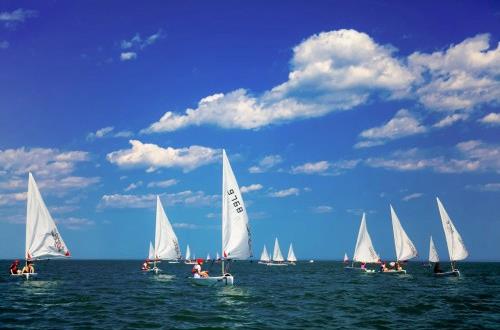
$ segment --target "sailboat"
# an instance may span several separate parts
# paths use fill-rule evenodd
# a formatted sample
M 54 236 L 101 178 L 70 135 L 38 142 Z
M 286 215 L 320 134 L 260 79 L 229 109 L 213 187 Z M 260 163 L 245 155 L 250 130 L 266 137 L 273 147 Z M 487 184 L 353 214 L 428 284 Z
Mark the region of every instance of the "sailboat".
M 417 251 L 414 245 L 404 230 L 400 222 L 398 217 L 393 208 L 390 204 L 391 217 L 393 230 L 396 254 L 396 265 L 401 265 L 400 263 L 414 258 L 418 255 Z M 389 274 L 406 274 L 406 270 L 405 270 L 398 266 L 399 269 L 387 269 L 380 273 Z
M 222 271 L 221 276 L 198 277 L 200 278 L 190 277 L 195 284 L 212 286 L 217 285 L 233 285 L 234 281 L 234 277 L 228 272 L 229 260 L 245 260 L 252 256 L 251 247 L 251 235 L 248 220 L 248 216 L 240 190 L 225 151 L 223 149 L 223 167 L 222 190 L 222 254 L 224 258 L 222 261 Z
M 211 258 L 210 254 L 207 254 L 206 261 L 210 261 L 211 259 Z
M 436 198 L 441 219 L 446 239 L 451 265 L 451 270 L 448 272 L 438 273 L 434 273 L 434 275 L 439 276 L 460 276 L 460 272 L 456 267 L 455 262 L 458 261 L 463 260 L 468 257 L 468 252 L 465 246 L 461 236 L 454 225 L 451 219 L 447 213 L 444 207 L 439 198 Z
M 348 264 L 349 260 L 348 255 L 347 257 L 347 253 L 344 254 L 343 262 L 346 264 Z
M 346 266 L 344 269 L 347 271 L 358 271 L 366 273 L 375 273 L 375 270 L 365 268 L 363 265 L 367 263 L 378 263 L 380 259 L 374 248 L 369 234 L 367 229 L 365 212 L 363 214 L 358 234 L 353 260 L 351 266 Z M 359 262 L 363 263 L 361 267 L 354 267 L 354 262 Z
M 192 265 L 196 264 L 196 260 L 195 259 L 191 260 L 191 255 L 189 243 L 186 248 L 186 252 L 185 259 L 184 263 L 187 264 Z
M 220 261 L 221 260 L 220 256 L 218 252 L 216 252 L 216 261 Z
M 153 270 L 157 273 L 161 270 L 156 266 L 156 262 L 163 260 L 171 261 L 175 261 L 179 259 L 181 255 L 177 237 L 165 212 L 159 196 L 157 196 L 156 219 L 155 239 L 154 254 L 154 265 Z
M 428 260 L 430 265 L 431 261 L 432 263 L 436 263 L 440 261 L 439 258 L 438 254 L 433 241 L 432 236 L 430 236 L 429 254 L 429 258 Z
M 266 264 L 270 262 L 270 257 L 267 250 L 266 246 L 264 245 L 259 262 L 257 263 L 262 264 Z
M 273 252 L 272 261 L 266 264 L 269 266 L 286 266 L 289 265 L 283 261 L 285 261 L 280 248 L 279 245 L 278 239 L 276 237 L 275 240 L 274 248 Z
M 26 264 L 35 260 L 51 259 L 56 258 L 66 258 L 70 257 L 70 253 L 59 232 L 56 225 L 45 204 L 32 173 L 30 171 L 28 181 L 27 204 L 25 255 Z M 10 276 L 22 276 L 28 279 L 33 276 L 37 276 L 37 273 L 26 273 L 22 274 L 13 274 Z
M 291 242 L 289 249 L 287 258 L 287 262 L 291 265 L 296 265 L 297 260 L 295 255 L 294 252 L 293 247 Z

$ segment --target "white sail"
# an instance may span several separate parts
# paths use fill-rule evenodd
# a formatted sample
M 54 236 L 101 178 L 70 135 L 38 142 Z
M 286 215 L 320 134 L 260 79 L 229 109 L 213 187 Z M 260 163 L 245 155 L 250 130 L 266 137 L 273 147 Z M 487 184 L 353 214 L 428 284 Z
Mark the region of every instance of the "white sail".
M 39 191 L 36 183 L 31 173 L 29 173 L 27 200 L 26 241 L 26 247 L 25 256 L 27 260 L 58 257 L 70 257 L 69 251 L 60 234 L 47 208 Z
M 152 242 L 150 242 L 149 249 L 148 260 L 154 260 L 155 258 L 154 248 Z
M 439 198 L 436 198 L 441 219 L 446 238 L 449 255 L 451 261 L 457 261 L 462 260 L 468 257 L 468 252 L 465 246 L 461 236 L 458 232 L 453 223 L 451 219 L 447 213 Z
M 356 244 L 355 252 L 354 255 L 353 260 L 359 262 L 371 263 L 375 263 L 379 261 L 379 257 L 374 248 L 369 234 L 367 228 L 365 216 L 365 213 L 363 213 L 362 220 L 360 226 Z
M 296 262 L 297 260 L 295 255 L 294 252 L 292 244 L 290 244 L 289 250 L 288 252 L 287 261 L 292 262 Z
M 346 253 L 344 255 L 344 259 L 343 260 L 344 262 L 348 262 L 349 260 L 349 259 Z
M 222 249 L 224 258 L 233 259 L 246 259 L 252 256 L 251 247 L 251 236 L 247 213 L 241 193 L 225 151 L 223 149 L 223 169 L 222 192 Z
M 207 254 L 206 260 L 208 261 L 211 260 L 210 254 Z
M 189 245 L 187 245 L 186 250 L 185 260 L 190 260 L 191 254 Z
M 178 243 L 177 237 L 172 227 L 164 210 L 161 202 L 159 196 L 157 196 L 156 220 L 155 243 L 155 255 L 157 259 L 170 260 L 179 259 L 181 255 Z
M 414 245 L 407 235 L 402 226 L 391 204 L 390 207 L 392 223 L 394 238 L 396 253 L 397 261 L 404 261 L 412 259 L 418 255 L 417 251 Z
M 432 237 L 431 235 L 430 239 L 429 256 L 429 262 L 439 262 L 439 257 L 436 250 Z
M 272 260 L 275 261 L 280 262 L 284 261 L 284 259 L 280 249 L 278 240 L 276 237 L 275 241 L 273 255 Z
M 216 260 L 220 260 L 220 256 L 218 252 L 216 254 Z
M 272 260 L 269 257 L 269 253 L 267 253 L 267 249 L 265 244 L 264 246 L 264 249 L 262 249 L 262 254 L 260 256 L 260 261 L 268 262 Z

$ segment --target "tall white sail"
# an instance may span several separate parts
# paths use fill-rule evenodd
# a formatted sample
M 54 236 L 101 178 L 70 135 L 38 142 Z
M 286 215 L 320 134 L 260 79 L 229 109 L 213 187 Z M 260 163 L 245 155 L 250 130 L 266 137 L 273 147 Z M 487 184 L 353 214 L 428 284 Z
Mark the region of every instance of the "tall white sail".
M 218 252 L 216 254 L 216 260 L 219 260 L 220 258 L 220 256 Z
M 295 255 L 294 252 L 292 244 L 290 244 L 289 250 L 288 252 L 287 261 L 292 262 L 296 262 L 297 260 Z
M 212 259 L 211 258 L 210 254 L 207 254 L 206 260 L 208 261 Z
M 69 257 L 70 253 L 59 232 L 54 221 L 51 216 L 38 189 L 37 185 L 31 173 L 29 173 L 27 200 L 26 244 L 25 256 L 27 260 L 56 257 Z
M 186 250 L 185 260 L 190 260 L 191 256 L 190 248 L 189 245 L 187 245 Z
M 451 261 L 458 261 L 467 258 L 468 252 L 465 246 L 461 236 L 455 227 L 451 219 L 447 213 L 439 198 L 436 198 L 441 219 L 446 238 L 449 255 Z
M 354 255 L 353 260 L 359 262 L 371 263 L 375 263 L 379 261 L 379 257 L 374 248 L 369 234 L 367 228 L 365 216 L 365 213 L 363 213 L 362 220 L 360 226 L 356 244 L 355 252 Z
M 344 262 L 348 262 L 349 260 L 349 259 L 346 253 L 344 255 L 344 259 L 343 260 Z
M 429 256 L 429 262 L 439 262 L 439 257 L 436 250 L 432 237 L 431 235 L 430 239 Z
M 155 254 L 157 259 L 169 260 L 178 259 L 181 255 L 178 243 L 177 237 L 172 227 L 164 210 L 161 202 L 159 196 L 157 196 L 156 220 L 155 243 Z
M 223 169 L 222 192 L 222 249 L 224 258 L 233 259 L 246 259 L 252 256 L 251 247 L 251 236 L 247 213 L 241 193 L 225 151 L 223 149 Z
M 270 260 L 270 259 L 266 246 L 264 245 L 262 253 L 260 259 L 260 261 L 267 262 L 271 261 Z
M 407 235 L 402 226 L 391 204 L 390 207 L 392 223 L 394 238 L 396 253 L 397 261 L 405 261 L 413 258 L 418 255 L 417 251 L 414 245 Z
M 154 248 L 152 242 L 150 242 L 149 249 L 148 260 L 154 260 L 155 258 Z
M 275 261 L 280 262 L 284 261 L 284 259 L 280 249 L 278 240 L 276 237 L 274 247 L 273 256 L 272 260 Z

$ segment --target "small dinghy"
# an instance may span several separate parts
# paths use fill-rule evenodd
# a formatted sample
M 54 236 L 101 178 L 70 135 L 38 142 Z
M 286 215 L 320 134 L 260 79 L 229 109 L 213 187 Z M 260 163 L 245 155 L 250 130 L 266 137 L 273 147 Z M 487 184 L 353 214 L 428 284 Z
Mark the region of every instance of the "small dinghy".
M 296 265 L 297 259 L 294 253 L 293 247 L 291 242 L 290 245 L 287 257 L 287 261 L 289 265 Z
M 397 269 L 388 269 L 379 273 L 384 274 L 406 274 L 406 270 L 402 269 L 401 263 L 416 257 L 418 254 L 416 249 L 414 245 L 404 230 L 400 222 L 398 217 L 393 208 L 390 204 L 390 209 L 396 253 L 396 263 L 391 263 L 391 265 Z
M 26 231 L 26 246 L 25 254 L 26 266 L 30 262 L 37 260 L 41 260 L 62 258 L 66 258 L 70 257 L 70 253 L 60 234 L 54 221 L 41 195 L 33 175 L 29 173 L 28 181 L 27 204 Z M 12 278 L 22 278 L 29 279 L 38 275 L 38 273 L 34 272 L 33 273 L 11 274 Z
M 259 262 L 257 263 L 262 264 L 266 264 L 266 265 L 271 261 L 267 250 L 266 245 L 264 245 Z
M 374 248 L 369 234 L 367 229 L 365 212 L 363 214 L 358 234 L 353 260 L 351 266 L 344 267 L 344 270 L 349 272 L 370 273 L 375 273 L 375 270 L 365 268 L 363 265 L 366 265 L 368 263 L 378 263 L 380 259 Z M 354 262 L 361 262 L 363 267 L 354 267 Z
M 275 240 L 274 248 L 273 252 L 273 256 L 271 261 L 267 263 L 267 266 L 287 266 L 289 265 L 283 261 L 285 261 L 280 248 L 279 245 L 278 239 L 276 237 Z
M 223 254 L 221 276 L 195 277 L 190 277 L 191 282 L 197 285 L 206 286 L 232 286 L 234 283 L 234 278 L 229 272 L 229 262 L 232 260 L 246 260 L 252 256 L 251 249 L 251 236 L 248 217 L 241 192 L 226 154 L 225 150 L 223 150 L 223 167 L 222 190 L 222 256 Z
M 441 220 L 445 234 L 447 246 L 449 254 L 450 259 L 451 267 L 450 271 L 446 272 L 438 272 L 434 271 L 434 276 L 439 277 L 448 277 L 453 276 L 457 277 L 460 276 L 460 272 L 456 267 L 455 262 L 458 261 L 463 260 L 468 257 L 468 252 L 463 241 L 461 236 L 457 230 L 439 198 L 436 198 L 440 215 Z M 439 261 L 433 242 L 431 237 L 430 256 L 435 253 L 436 262 Z M 434 251 L 431 250 L 434 246 Z

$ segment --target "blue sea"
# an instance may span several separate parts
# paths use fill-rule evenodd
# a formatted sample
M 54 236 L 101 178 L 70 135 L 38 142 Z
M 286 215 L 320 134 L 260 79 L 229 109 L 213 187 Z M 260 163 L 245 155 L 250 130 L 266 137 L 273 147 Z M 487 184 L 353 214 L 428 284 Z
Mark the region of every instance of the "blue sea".
M 218 288 L 193 286 L 189 281 L 191 265 L 162 263 L 163 274 L 158 275 L 140 272 L 141 261 L 91 261 L 65 260 L 39 262 L 36 266 L 40 275 L 34 280 L 11 279 L 8 273 L 9 261 L 0 261 L 0 268 L 5 270 L 0 277 L 0 329 L 57 329 L 61 328 L 96 329 L 152 328 L 257 329 L 351 328 L 388 329 L 500 329 L 500 263 L 460 263 L 461 278 L 434 278 L 428 269 L 418 263 L 408 263 L 408 275 L 355 274 L 344 272 L 342 262 L 318 261 L 314 263 L 300 262 L 295 266 L 273 267 L 247 262 L 232 263 L 231 271 L 235 278 L 235 286 Z M 220 271 L 220 266 L 207 264 L 205 268 L 217 275 Z

